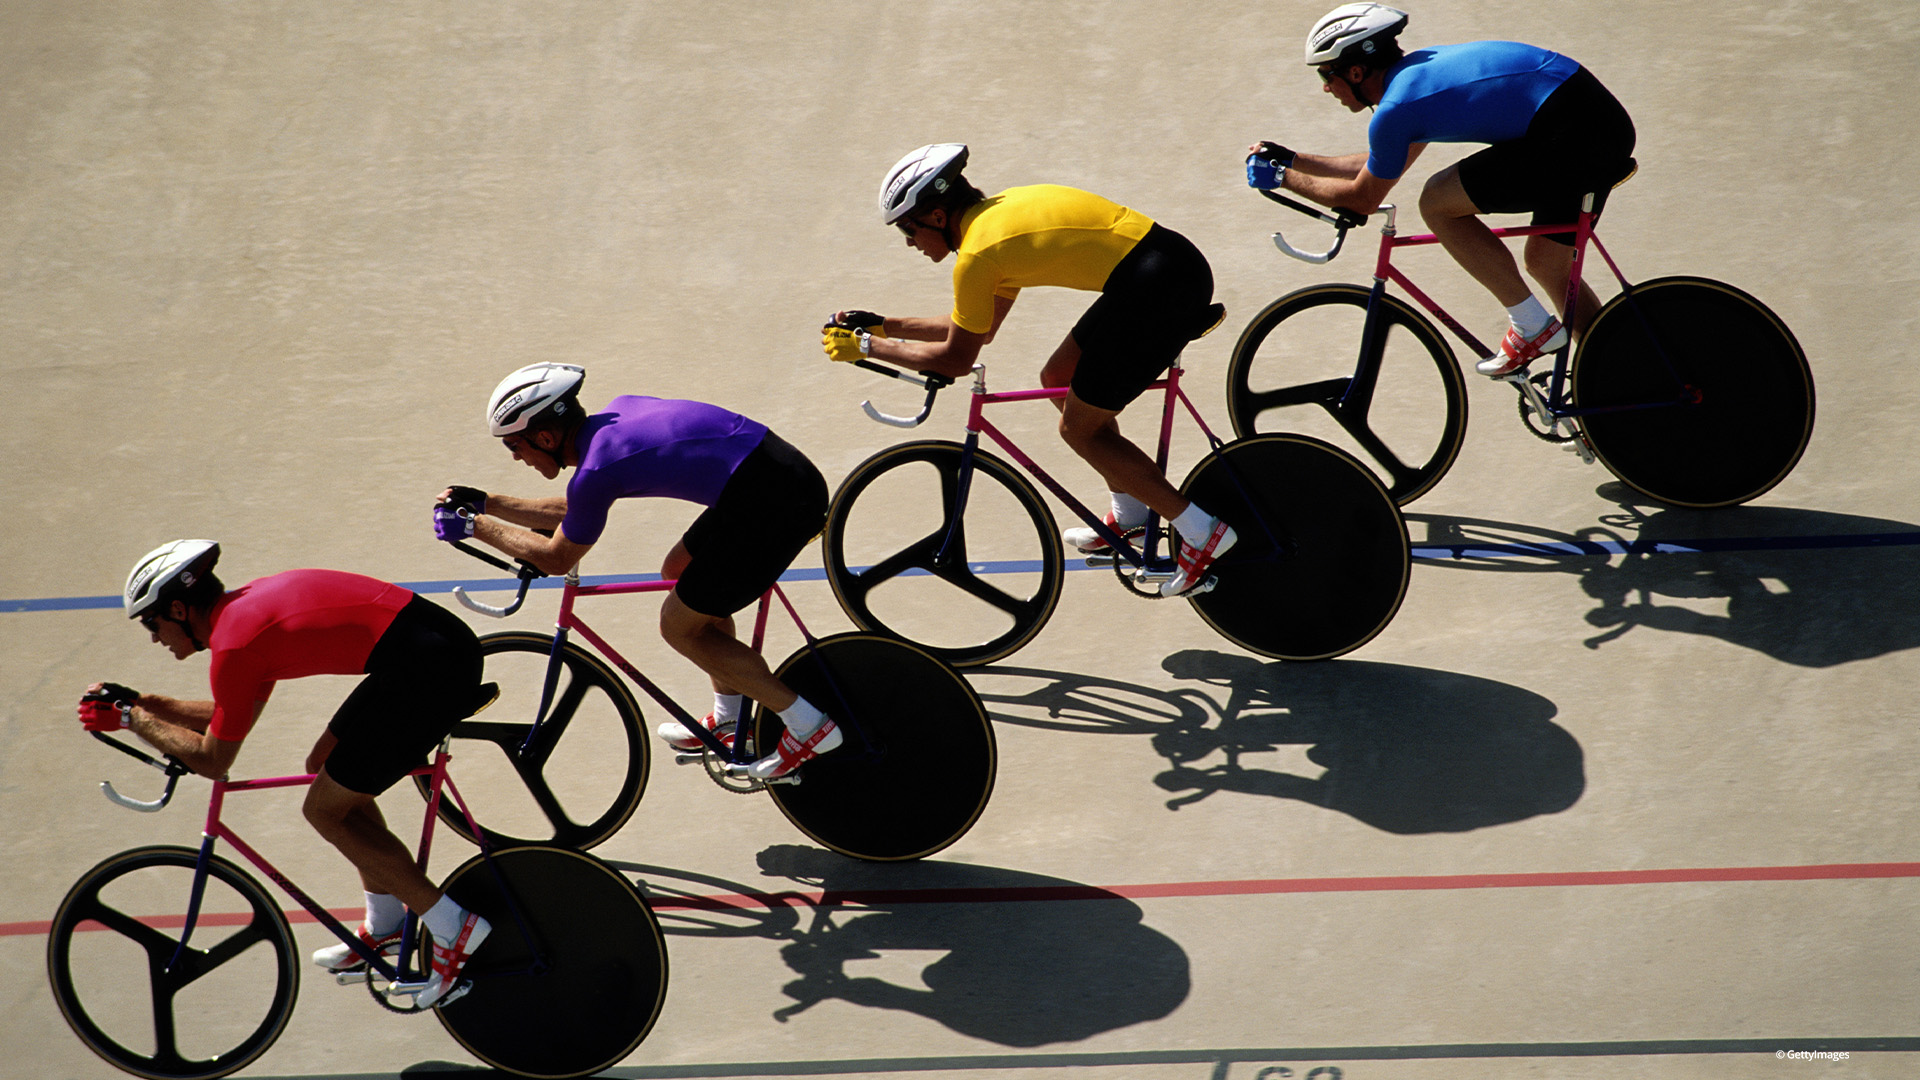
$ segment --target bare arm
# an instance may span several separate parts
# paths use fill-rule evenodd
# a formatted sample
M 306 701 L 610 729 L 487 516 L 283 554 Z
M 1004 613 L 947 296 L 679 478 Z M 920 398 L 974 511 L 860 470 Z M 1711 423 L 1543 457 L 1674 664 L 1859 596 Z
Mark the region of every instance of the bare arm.
M 489 494 L 485 506 L 486 515 L 496 517 L 506 522 L 527 528 L 552 530 L 557 529 L 566 512 L 567 504 L 565 496 L 553 496 L 530 498 Z
M 161 752 L 177 758 L 199 775 L 217 779 L 227 774 L 242 744 L 238 741 L 219 739 L 204 732 L 213 715 L 213 701 L 183 701 L 143 693 L 136 700 L 128 722 L 130 730 Z M 264 707 L 264 703 L 256 703 L 255 720 Z
M 560 514 L 551 517 L 553 533 L 547 536 L 510 524 L 493 514 L 494 500 L 490 495 L 486 513 L 474 519 L 474 538 L 488 544 L 512 558 L 526 561 L 548 574 L 559 575 L 571 570 L 593 546 L 578 544 L 567 539 L 559 526 L 564 513 L 564 499 L 558 500 L 563 504 Z
M 872 338 L 869 346 L 871 358 L 916 370 L 934 372 L 955 379 L 965 378 L 970 372 L 982 348 L 991 341 L 1013 305 L 1015 298 L 995 296 L 993 323 L 984 335 L 963 329 L 946 317 L 938 318 L 904 317 L 884 320 L 888 338 Z
M 1370 214 L 1378 210 L 1399 178 L 1385 179 L 1374 176 L 1366 167 L 1367 155 L 1362 154 L 1331 158 L 1296 153 L 1294 166 L 1288 168 L 1282 178 L 1282 187 L 1326 207 L 1350 210 L 1362 214 Z M 1409 147 L 1407 166 L 1411 166 L 1427 145 L 1422 143 Z

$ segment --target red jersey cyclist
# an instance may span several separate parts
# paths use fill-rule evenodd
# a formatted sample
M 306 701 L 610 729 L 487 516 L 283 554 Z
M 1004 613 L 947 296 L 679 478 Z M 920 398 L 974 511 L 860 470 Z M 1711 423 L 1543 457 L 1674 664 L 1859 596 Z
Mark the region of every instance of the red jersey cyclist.
M 1479 373 L 1501 378 L 1566 345 L 1567 330 L 1544 308 L 1520 275 L 1512 255 L 1478 215 L 1531 211 L 1534 225 L 1572 223 L 1590 192 L 1599 212 L 1612 186 L 1631 172 L 1635 130 L 1626 110 L 1589 71 L 1568 57 L 1529 45 L 1487 41 L 1402 52 L 1396 38 L 1409 22 L 1406 13 L 1379 3 L 1351 3 L 1335 9 L 1317 21 L 1306 42 L 1306 62 L 1317 69 L 1324 91 L 1353 113 L 1372 107 L 1367 153 L 1335 157 L 1298 153 L 1268 141 L 1250 147 L 1248 183 L 1261 188 L 1283 188 L 1326 206 L 1372 214 L 1430 142 L 1488 143 L 1487 147 L 1429 177 L 1419 197 L 1420 214 L 1448 252 L 1509 310 L 1510 325 L 1499 352 L 1476 363 Z M 1523 251 L 1528 272 L 1562 309 L 1571 268 L 1574 236 L 1570 233 L 1529 236 Z M 1600 308 L 1597 297 L 1583 283 L 1571 329 L 1577 337 Z
M 360 871 L 367 909 L 358 935 L 373 949 L 397 956 L 406 909 L 420 914 L 432 938 L 431 978 L 416 1000 L 421 1007 L 449 1003 L 467 992 L 459 972 L 491 930 L 485 919 L 466 911 L 430 883 L 403 843 L 389 831 L 374 799 L 418 765 L 479 702 L 482 656 L 476 636 L 457 616 L 402 587 L 355 574 L 319 569 L 288 570 L 228 591 L 212 572 L 220 547 L 208 540 L 179 540 L 156 549 L 135 565 L 124 591 L 124 610 L 179 660 L 208 651 L 212 700 L 174 699 L 105 682 L 90 687 L 78 710 L 89 731 L 128 730 L 205 777 L 225 776 L 279 681 L 319 674 L 364 674 L 309 753 L 305 767 L 316 775 L 302 806 L 306 819 Z M 337 974 L 365 971 L 367 963 L 342 943 L 316 952 L 313 960 Z
M 1161 585 L 1162 595 L 1175 596 L 1204 581 L 1207 568 L 1236 542 L 1234 530 L 1179 494 L 1147 454 L 1122 435 L 1116 417 L 1173 363 L 1187 343 L 1217 325 L 1223 310 L 1212 303 L 1213 279 L 1208 261 L 1185 237 L 1138 212 L 1085 191 L 1054 185 L 1013 187 L 988 198 L 962 176 L 969 150 L 963 144 L 935 144 L 910 152 L 888 172 L 878 196 L 882 221 L 901 230 L 907 243 L 937 264 L 953 255 L 953 309 L 945 316 L 886 318 L 858 310 L 838 313 L 824 330 L 823 347 L 836 362 L 866 357 L 954 378 L 966 376 L 1025 286 L 1056 286 L 1100 293 L 1041 369 L 1041 383 L 1048 388 L 1068 387 L 1059 427 L 1063 440 L 1102 475 L 1112 494 L 1108 523 L 1122 531 L 1144 524 L 1149 507 L 1181 536 L 1177 575 Z M 1106 547 L 1092 529 L 1066 529 L 1062 539 L 1084 552 Z
M 615 499 L 666 496 L 706 507 L 666 556 L 660 574 L 676 583 L 661 606 L 660 631 L 664 641 L 712 677 L 716 705 L 704 722 L 708 728 L 738 730 L 745 697 L 779 713 L 786 729 L 777 747 L 750 766 L 750 775 L 765 781 L 785 775 L 807 760 L 837 748 L 844 738 L 834 722 L 776 678 L 758 652 L 738 641 L 732 616 L 765 593 L 824 526 L 828 502 L 825 480 L 806 457 L 764 425 L 708 403 L 639 396 L 620 396 L 592 415 L 578 404 L 584 368 L 544 362 L 516 370 L 499 384 L 488 403 L 490 432 L 519 460 L 550 480 L 573 468 L 564 496 L 520 498 L 455 485 L 442 493 L 434 508 L 435 535 L 450 542 L 472 537 L 554 575 L 573 568 L 600 538 Z M 702 744 L 679 722 L 668 722 L 657 733 L 678 750 L 698 750 Z

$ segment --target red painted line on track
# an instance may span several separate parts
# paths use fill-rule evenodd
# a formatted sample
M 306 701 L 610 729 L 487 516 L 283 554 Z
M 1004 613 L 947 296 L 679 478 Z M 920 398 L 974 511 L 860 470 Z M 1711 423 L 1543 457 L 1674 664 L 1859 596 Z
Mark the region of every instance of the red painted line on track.
M 1691 883 L 1826 881 L 1920 878 L 1920 862 L 1763 867 L 1699 868 L 1449 875 L 1308 878 L 1145 884 L 1104 887 L 1084 885 L 718 894 L 707 896 L 653 896 L 649 902 L 655 911 L 691 910 L 768 909 L 803 903 L 812 906 L 880 906 L 919 903 L 991 903 L 1084 900 L 1193 898 L 1279 894 L 1575 887 Z M 47 934 L 49 921 L 0 923 L 0 938 Z M 210 925 L 239 925 L 250 917 L 242 914 L 203 914 L 201 922 Z M 179 927 L 185 920 L 181 914 L 143 920 L 158 928 Z M 303 909 L 287 912 L 289 922 L 310 923 L 317 921 Z M 331 910 L 336 917 L 349 922 L 361 916 L 358 908 Z

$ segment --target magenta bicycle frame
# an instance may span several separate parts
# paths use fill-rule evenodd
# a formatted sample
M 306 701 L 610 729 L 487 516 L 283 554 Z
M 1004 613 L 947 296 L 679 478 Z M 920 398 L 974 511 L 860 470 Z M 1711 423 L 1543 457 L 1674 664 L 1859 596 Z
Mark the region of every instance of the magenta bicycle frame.
M 1493 352 L 1391 263 L 1392 252 L 1398 248 L 1439 244 L 1439 238 L 1433 234 L 1398 236 L 1391 209 L 1381 234 L 1360 355 L 1360 368 L 1348 393 L 1361 392 L 1370 396 L 1378 373 L 1378 360 L 1385 323 L 1375 318 L 1378 301 L 1391 281 L 1451 332 L 1478 357 L 1489 357 Z M 1625 294 L 1631 285 L 1593 229 L 1597 215 L 1584 209 L 1572 225 L 1531 225 L 1490 229 L 1493 236 L 1501 239 L 1573 232 L 1575 237 L 1571 267 L 1562 307 L 1565 323 L 1572 325 L 1579 298 L 1585 256 L 1589 243 L 1598 251 Z M 1671 405 L 1690 400 L 1690 390 L 1682 386 L 1674 400 L 1584 409 L 1567 407 L 1564 395 L 1568 373 L 1568 348 L 1556 357 L 1547 396 L 1549 409 L 1557 418 Z M 1649 329 L 1649 336 L 1657 343 L 1658 339 Z
M 1008 402 L 1064 399 L 1070 391 L 1067 387 L 1000 392 L 986 391 L 984 369 L 976 369 L 956 492 L 956 504 L 948 534 L 935 558 L 946 560 L 966 506 L 980 434 L 985 434 L 1103 539 L 1117 555 L 1136 567 L 1150 565 L 1162 531 L 1158 516 L 1150 513 L 1143 547 L 1138 550 L 1078 500 L 983 414 L 987 405 Z M 1164 391 L 1155 461 L 1162 474 L 1166 472 L 1176 401 L 1185 408 L 1214 449 L 1222 445 L 1179 385 L 1183 368 L 1176 359 L 1165 377 L 1150 384 L 1146 391 Z
M 414 921 L 409 919 L 402 934 L 401 967 L 396 969 L 244 840 L 221 819 L 227 793 L 255 791 L 311 785 L 314 774 L 240 780 L 214 779 L 184 926 L 169 969 L 180 963 L 198 918 L 214 846 L 223 840 L 390 982 L 410 973 L 406 958 L 414 954 Z M 430 777 L 426 811 L 416 864 L 424 873 L 427 866 L 443 789 L 451 794 L 474 837 L 484 836 L 446 769 L 450 756 L 444 745 L 436 753 L 432 764 L 412 770 L 406 775 Z
M 575 613 L 575 601 L 581 597 L 669 592 L 677 582 L 666 580 L 581 584 L 576 567 L 564 580 L 555 633 L 539 707 L 523 748 L 531 743 L 546 718 L 558 681 L 560 656 L 570 633 L 577 632 L 601 654 L 613 663 L 710 750 L 731 764 L 748 764 L 747 739 L 736 739 L 730 748 L 675 701 Z M 759 598 L 750 646 L 757 652 L 762 650 L 771 603 L 776 596 L 810 647 L 815 639 L 777 583 Z M 871 746 L 856 725 L 848 725 L 863 745 Z

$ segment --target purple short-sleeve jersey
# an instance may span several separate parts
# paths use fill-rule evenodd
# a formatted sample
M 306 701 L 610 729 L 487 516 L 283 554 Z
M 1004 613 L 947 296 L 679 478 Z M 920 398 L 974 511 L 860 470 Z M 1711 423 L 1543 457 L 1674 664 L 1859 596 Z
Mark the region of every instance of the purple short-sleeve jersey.
M 611 504 L 620 498 L 665 497 L 712 506 L 739 464 L 760 444 L 768 429 L 762 424 L 719 407 L 695 401 L 623 395 L 586 419 L 579 438 L 580 460 L 567 489 L 568 507 L 560 529 L 568 540 L 583 545 L 596 543 L 603 531 Z
M 1569 57 L 1532 46 L 1509 42 L 1487 41 L 1415 50 L 1389 70 L 1387 86 L 1370 123 L 1368 172 L 1381 179 L 1398 179 L 1406 167 L 1409 148 L 1415 143 L 1447 142 L 1501 143 L 1522 137 L 1545 98 L 1580 69 Z

